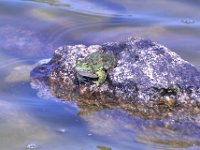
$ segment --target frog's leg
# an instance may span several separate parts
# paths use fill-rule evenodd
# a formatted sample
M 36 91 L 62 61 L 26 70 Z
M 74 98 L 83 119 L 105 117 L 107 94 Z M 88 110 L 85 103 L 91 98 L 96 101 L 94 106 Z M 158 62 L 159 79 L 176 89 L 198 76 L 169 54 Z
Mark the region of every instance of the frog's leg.
M 107 76 L 105 71 L 104 71 L 103 67 L 99 69 L 96 73 L 98 77 L 97 86 L 99 86 L 105 82 Z
M 80 83 L 84 83 L 85 81 L 84 77 L 77 73 L 77 78 L 79 82 Z

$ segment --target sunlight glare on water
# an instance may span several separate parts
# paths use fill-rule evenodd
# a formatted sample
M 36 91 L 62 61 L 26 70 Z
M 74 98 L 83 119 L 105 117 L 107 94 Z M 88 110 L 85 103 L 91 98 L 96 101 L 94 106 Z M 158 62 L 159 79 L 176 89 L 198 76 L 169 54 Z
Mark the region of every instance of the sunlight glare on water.
M 1 79 L 0 90 L 0 149 L 5 150 L 25 150 L 29 149 L 46 150 L 102 150 L 106 149 L 119 150 L 131 150 L 178 149 L 182 148 L 190 150 L 199 150 L 200 140 L 194 136 L 180 136 L 178 132 L 166 130 L 164 127 L 152 126 L 156 121 L 147 121 L 133 116 L 129 116 L 125 113 L 119 110 L 104 110 L 97 112 L 88 111 L 84 113 L 72 102 L 65 103 L 53 97 L 40 97 L 35 89 L 34 91 L 30 85 L 30 72 L 39 60 L 52 57 L 54 50 L 60 46 L 68 44 L 72 45 L 79 44 L 102 44 L 103 42 L 124 40 L 131 36 L 140 37 L 150 39 L 166 46 L 178 53 L 183 58 L 200 68 L 200 44 L 199 40 L 200 34 L 200 3 L 195 0 L 139 0 L 126 0 L 122 1 L 106 0 L 40 0 L 1 0 L 0 5 L 0 74 Z

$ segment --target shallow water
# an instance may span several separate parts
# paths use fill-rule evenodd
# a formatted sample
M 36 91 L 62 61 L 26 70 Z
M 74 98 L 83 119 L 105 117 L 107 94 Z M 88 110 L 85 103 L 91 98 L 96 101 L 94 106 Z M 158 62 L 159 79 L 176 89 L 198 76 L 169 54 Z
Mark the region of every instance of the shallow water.
M 183 58 L 200 68 L 200 44 L 199 40 L 200 34 L 200 3 L 195 0 L 139 0 L 126 0 L 122 1 L 106 0 L 99 1 L 95 0 L 7 0 L 0 0 L 0 75 L 1 79 L 0 92 L 0 149 L 5 150 L 19 150 L 26 149 L 32 144 L 37 144 L 35 149 L 42 150 L 98 150 L 102 146 L 116 150 L 131 150 L 135 149 L 139 150 L 168 149 L 186 149 L 195 150 L 200 149 L 200 140 L 196 137 L 191 135 L 187 136 L 182 136 L 178 132 L 170 131 L 158 126 L 153 126 L 156 121 L 152 120 L 145 121 L 139 118 L 133 116 L 129 116 L 119 110 L 106 110 L 98 112 L 81 112 L 75 103 L 64 103 L 52 97 L 51 98 L 39 97 L 37 91 L 32 89 L 30 85 L 29 72 L 38 60 L 51 57 L 55 49 L 61 45 L 72 44 L 99 44 L 109 41 L 117 41 L 126 39 L 131 36 L 147 38 L 162 44 L 177 52 Z

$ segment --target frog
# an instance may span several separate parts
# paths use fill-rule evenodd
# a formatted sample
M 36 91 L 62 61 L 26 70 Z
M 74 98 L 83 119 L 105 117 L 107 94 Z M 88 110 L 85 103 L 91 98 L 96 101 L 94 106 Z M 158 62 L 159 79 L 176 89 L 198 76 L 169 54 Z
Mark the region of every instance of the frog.
M 107 72 L 116 66 L 116 59 L 114 53 L 111 52 L 107 53 L 101 50 L 99 50 L 97 51 L 92 53 L 87 56 L 82 60 L 78 60 L 76 61 L 75 70 L 77 74 L 77 77 L 79 81 L 83 80 L 84 77 L 96 79 L 98 79 L 96 83 L 96 84 L 98 87 L 102 85 L 106 80 L 107 76 Z

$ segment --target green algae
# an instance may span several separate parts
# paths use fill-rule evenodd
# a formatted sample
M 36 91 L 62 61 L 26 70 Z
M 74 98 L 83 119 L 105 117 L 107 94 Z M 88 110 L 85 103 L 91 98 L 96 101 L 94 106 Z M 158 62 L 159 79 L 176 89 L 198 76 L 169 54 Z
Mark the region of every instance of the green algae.
M 111 150 L 113 149 L 103 146 L 95 146 L 100 150 Z

